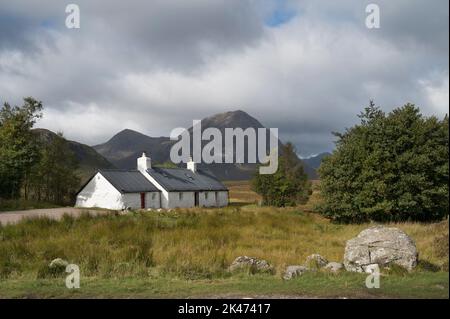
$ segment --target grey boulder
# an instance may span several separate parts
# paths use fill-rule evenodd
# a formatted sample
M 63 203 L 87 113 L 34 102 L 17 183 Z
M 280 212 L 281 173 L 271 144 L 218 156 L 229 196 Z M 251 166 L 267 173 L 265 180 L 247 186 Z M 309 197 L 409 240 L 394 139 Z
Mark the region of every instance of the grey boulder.
M 324 268 L 324 269 L 334 273 L 338 272 L 344 268 L 344 265 L 342 263 L 334 262 L 329 262 Z
M 392 264 L 398 265 L 408 270 L 412 270 L 417 265 L 418 259 L 418 253 L 414 241 L 408 235 L 398 228 L 379 226 L 375 226 L 364 230 L 356 237 L 347 241 L 345 249 L 344 260 L 344 266 L 347 271 L 360 272 L 366 272 L 367 266 L 375 264 L 381 267 L 388 266 Z
M 65 269 L 69 263 L 65 260 L 61 258 L 56 258 L 51 261 L 49 265 L 49 268 L 63 268 Z
M 234 272 L 239 270 L 243 270 L 247 269 L 248 270 L 252 273 L 263 273 L 267 272 L 272 273 L 274 269 L 272 265 L 271 265 L 265 260 L 254 257 L 242 256 L 238 256 L 232 263 L 229 268 L 229 271 Z
M 285 280 L 289 280 L 296 277 L 301 276 L 304 272 L 308 271 L 308 268 L 304 266 L 298 265 L 292 265 L 287 267 L 283 276 L 284 281 Z
M 312 254 L 306 258 L 306 262 L 305 264 L 308 268 L 315 269 L 319 269 L 324 267 L 328 264 L 328 260 L 319 254 Z

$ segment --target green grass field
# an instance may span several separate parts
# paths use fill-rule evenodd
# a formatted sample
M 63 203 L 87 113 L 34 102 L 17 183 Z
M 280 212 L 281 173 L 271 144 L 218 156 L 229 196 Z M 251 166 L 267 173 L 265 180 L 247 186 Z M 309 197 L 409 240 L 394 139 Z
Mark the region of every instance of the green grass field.
M 1 199 L 0 197 L 0 212 L 22 210 L 36 209 L 47 208 L 55 208 L 60 207 L 60 206 L 53 204 L 44 202 L 40 202 L 32 200 L 26 200 L 22 199 L 18 200 L 9 200 Z
M 282 298 L 428 298 L 448 298 L 449 282 L 448 272 L 419 272 L 401 276 L 386 276 L 381 279 L 380 289 L 367 289 L 364 284 L 365 274 L 345 273 L 338 275 L 322 273 L 309 273 L 290 281 L 284 281 L 276 276 L 266 275 L 237 275 L 225 278 L 187 280 L 171 276 L 126 277 L 114 278 L 92 277 L 82 277 L 80 283 L 80 289 L 66 289 L 63 278 L 45 279 L 26 278 L 12 279 L 0 282 L 0 297 L 17 298 L 241 298 L 245 297 Z
M 342 261 L 346 241 L 371 224 L 347 225 L 334 224 L 311 211 L 312 203 L 301 207 L 287 208 L 259 207 L 251 203 L 258 200 L 244 183 L 231 185 L 230 195 L 233 201 L 229 207 L 221 209 L 183 209 L 166 212 L 135 212 L 94 217 L 85 215 L 77 219 L 67 216 L 60 221 L 45 219 L 24 220 L 18 224 L 0 227 L 0 297 L 94 297 L 134 297 L 138 298 L 251 296 L 385 298 L 448 298 L 449 285 L 448 264 L 448 221 L 432 224 L 410 223 L 388 224 L 402 229 L 416 241 L 420 260 L 418 267 L 410 274 L 397 269 L 383 272 L 380 289 L 365 288 L 365 274 L 345 273 L 333 274 L 323 272 L 309 273 L 290 281 L 281 280 L 281 275 L 287 265 L 302 264 L 311 253 L 319 253 L 331 261 Z M 272 275 L 231 274 L 226 270 L 235 257 L 243 255 L 252 256 L 265 259 L 275 266 L 276 273 Z M 48 263 L 55 258 L 62 258 L 80 266 L 81 274 L 81 289 L 70 290 L 65 287 L 63 274 L 49 272 Z M 310 201 L 318 201 L 317 191 Z

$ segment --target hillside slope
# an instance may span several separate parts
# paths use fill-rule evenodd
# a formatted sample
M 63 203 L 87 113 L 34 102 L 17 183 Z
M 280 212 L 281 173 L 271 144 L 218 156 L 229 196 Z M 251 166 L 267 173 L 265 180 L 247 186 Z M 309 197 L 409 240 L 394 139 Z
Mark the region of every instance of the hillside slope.
M 66 140 L 68 146 L 74 154 L 79 164 L 78 170 L 81 178 L 84 180 L 92 174 L 98 169 L 102 169 L 115 168 L 115 166 L 111 163 L 104 157 L 97 152 L 96 150 L 89 146 L 75 141 Z M 49 142 L 57 136 L 57 134 L 51 131 L 46 129 L 39 128 L 37 129 L 32 129 L 33 133 L 37 134 L 39 140 L 45 142 Z

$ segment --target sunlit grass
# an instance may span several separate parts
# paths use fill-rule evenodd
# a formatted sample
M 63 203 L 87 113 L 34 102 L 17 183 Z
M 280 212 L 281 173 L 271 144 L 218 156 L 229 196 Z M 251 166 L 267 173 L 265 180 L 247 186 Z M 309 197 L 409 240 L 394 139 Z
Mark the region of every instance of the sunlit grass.
M 99 286 L 105 287 L 115 280 L 121 282 L 153 280 L 158 283 L 162 277 L 169 286 L 166 294 L 176 294 L 175 286 L 184 281 L 194 281 L 199 293 L 209 293 L 207 287 L 200 288 L 205 281 L 219 282 L 221 294 L 229 287 L 230 291 L 251 291 L 251 284 L 260 293 L 268 289 L 265 293 L 292 293 L 293 289 L 283 289 L 293 284 L 282 285 L 281 274 L 287 265 L 303 264 L 307 256 L 317 252 L 331 261 L 342 261 L 346 242 L 371 224 L 347 225 L 335 224 L 317 214 L 305 211 L 304 207 L 277 208 L 233 201 L 233 205 L 219 209 L 205 209 L 199 208 L 162 211 L 119 213 L 94 217 L 86 214 L 78 218 L 66 216 L 60 221 L 43 218 L 22 221 L 15 225 L 0 226 L 0 297 L 15 285 L 19 288 L 32 284 L 33 280 L 51 285 L 55 279 L 48 271 L 48 263 L 55 258 L 62 258 L 79 266 L 83 277 L 101 282 L 91 291 L 101 294 Z M 426 280 L 438 280 L 441 288 L 443 279 L 447 278 L 447 297 L 448 293 L 448 276 L 439 275 L 436 271 L 448 271 L 448 221 L 432 224 L 410 223 L 386 224 L 402 229 L 415 240 L 419 252 L 420 266 L 406 277 L 400 274 L 391 274 L 392 288 L 405 293 L 409 288 L 400 285 L 401 280 L 395 278 L 408 278 L 410 286 L 416 275 L 421 288 L 427 286 Z M 262 289 L 253 279 L 244 278 L 241 289 L 235 276 L 228 273 L 227 268 L 236 257 L 242 255 L 253 256 L 264 259 L 275 266 L 276 272 L 274 276 L 264 277 L 267 281 Z M 357 277 L 351 274 L 342 274 L 336 277 L 317 277 L 315 281 L 305 279 L 305 285 L 299 293 L 313 293 L 329 295 L 313 285 L 318 285 L 326 279 L 335 282 L 334 290 Z M 350 285 L 349 289 L 354 292 L 361 288 Z M 269 283 L 274 283 L 272 292 Z M 37 292 L 46 294 L 39 288 Z M 103 291 L 107 295 L 111 292 Z

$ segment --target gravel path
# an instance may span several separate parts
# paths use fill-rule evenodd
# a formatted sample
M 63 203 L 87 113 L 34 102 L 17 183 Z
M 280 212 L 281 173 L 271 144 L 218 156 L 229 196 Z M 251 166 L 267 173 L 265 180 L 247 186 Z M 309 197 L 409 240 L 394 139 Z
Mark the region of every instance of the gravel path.
M 10 223 L 15 223 L 19 222 L 22 218 L 32 218 L 44 216 L 54 219 L 58 220 L 62 218 L 64 214 L 67 214 L 76 217 L 80 216 L 83 212 L 88 212 L 93 215 L 108 214 L 108 211 L 96 210 L 82 209 L 71 207 L 65 207 L 61 208 L 37 209 L 17 211 L 0 212 L 0 224 L 4 225 Z

